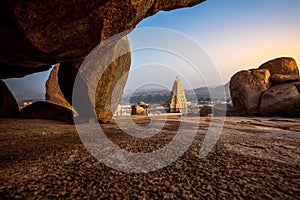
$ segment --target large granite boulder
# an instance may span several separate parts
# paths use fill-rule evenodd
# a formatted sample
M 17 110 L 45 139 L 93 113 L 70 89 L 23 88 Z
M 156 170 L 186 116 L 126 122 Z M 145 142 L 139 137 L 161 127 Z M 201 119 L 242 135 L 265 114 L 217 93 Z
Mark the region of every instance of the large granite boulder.
M 231 78 L 230 83 L 230 91 L 232 100 L 235 110 L 239 113 L 243 115 L 259 115 L 259 106 L 261 94 L 271 86 L 270 79 L 270 73 L 268 69 L 254 69 L 248 70 L 241 71 L 237 73 Z
M 282 58 L 277 58 L 269 61 L 259 66 L 259 69 L 267 69 L 270 71 L 271 75 L 277 74 L 286 75 L 294 75 L 299 77 L 299 70 L 296 62 L 295 59 L 288 57 L 280 57 Z
M 1 79 L 0 82 L 0 117 L 16 117 L 19 111 L 18 105 L 14 97 L 7 86 L 6 85 Z
M 46 82 L 46 100 L 47 102 L 59 105 L 63 107 L 65 107 L 72 110 L 73 109 L 69 102 L 66 100 L 62 92 L 61 91 L 58 80 L 58 73 L 60 64 L 56 64 L 54 68 L 52 70 L 47 81 Z
M 97 59 L 95 62 L 96 65 L 102 66 L 106 68 L 100 79 L 93 70 L 88 70 L 89 72 L 83 74 L 87 75 L 83 78 L 88 82 L 94 79 L 97 84 L 95 90 L 95 94 L 89 94 L 91 99 L 95 106 L 95 111 L 98 119 L 105 123 L 109 121 L 113 116 L 113 114 L 121 100 L 128 75 L 131 63 L 131 55 L 129 42 L 127 37 L 123 37 L 123 38 L 107 48 L 101 55 L 103 55 L 101 59 Z M 121 52 L 127 52 L 123 54 Z M 109 64 L 106 67 L 105 64 Z
M 110 37 L 122 32 L 133 30 L 138 23 L 145 18 L 154 14 L 161 10 L 170 10 L 185 7 L 195 6 L 205 0 L 102 0 L 84 0 L 72 1 L 50 0 L 43 1 L 29 0 L 6 0 L 0 2 L 0 30 L 1 34 L 0 41 L 0 61 L 1 71 L 0 78 L 18 77 L 37 72 L 49 69 L 51 64 L 77 61 L 88 55 L 91 50 L 101 42 Z
M 73 105 L 75 110 L 83 117 L 86 118 L 94 117 L 96 115 L 99 120 L 106 123 L 112 118 L 113 114 L 121 100 L 126 82 L 131 63 L 131 55 L 129 42 L 126 36 L 120 39 L 121 40 L 114 41 L 105 47 L 104 49 L 100 47 L 94 50 L 93 54 L 91 54 L 83 64 L 81 61 L 72 63 L 62 63 L 59 68 L 57 76 L 59 85 L 65 99 Z M 77 82 L 77 86 L 74 87 L 75 78 Z
M 299 70 L 296 62 L 293 58 L 281 57 L 269 61 L 261 65 L 258 70 L 240 71 L 233 76 L 230 82 L 230 91 L 234 107 L 239 114 L 248 115 L 277 116 L 281 116 L 300 117 L 300 94 Z M 261 70 L 266 70 L 264 76 Z M 254 76 L 253 72 L 256 72 Z
M 72 122 L 73 118 L 73 114 L 71 110 L 67 108 L 54 104 L 48 102 L 38 101 L 39 102 L 34 102 L 34 103 L 27 106 L 20 110 L 19 117 L 23 118 L 36 119 L 44 119 L 55 120 L 59 121 Z
M 299 98 L 300 98 L 300 95 L 297 89 L 294 85 L 290 84 L 285 84 L 283 85 L 277 85 L 272 87 L 263 93 L 260 106 L 259 109 L 261 114 L 265 116 L 288 116 L 289 114 L 290 109 L 293 105 L 294 101 Z

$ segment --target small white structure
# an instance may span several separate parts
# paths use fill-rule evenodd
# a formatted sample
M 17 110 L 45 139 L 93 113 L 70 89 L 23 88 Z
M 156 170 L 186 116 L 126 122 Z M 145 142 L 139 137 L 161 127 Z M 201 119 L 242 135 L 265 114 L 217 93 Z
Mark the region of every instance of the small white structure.
M 121 105 L 119 104 L 114 114 L 114 116 L 130 116 L 131 114 L 131 106 L 129 105 Z

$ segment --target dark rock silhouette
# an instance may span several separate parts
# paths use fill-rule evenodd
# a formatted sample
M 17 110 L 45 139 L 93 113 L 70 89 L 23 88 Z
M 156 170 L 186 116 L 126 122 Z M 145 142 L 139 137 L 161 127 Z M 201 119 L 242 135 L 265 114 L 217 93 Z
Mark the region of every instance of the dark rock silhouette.
M 21 109 L 20 114 L 19 112 L 19 117 L 23 118 L 36 119 L 42 119 L 55 120 L 68 122 L 72 122 L 73 117 L 73 113 L 70 109 L 54 104 L 47 102 L 38 101 Z
M 16 117 L 19 111 L 18 105 L 14 97 L 6 85 L 1 79 L 0 82 L 0 117 Z
M 207 116 L 211 114 L 212 114 L 212 108 L 213 107 L 209 106 L 204 105 L 204 106 L 200 108 L 200 116 L 203 117 Z

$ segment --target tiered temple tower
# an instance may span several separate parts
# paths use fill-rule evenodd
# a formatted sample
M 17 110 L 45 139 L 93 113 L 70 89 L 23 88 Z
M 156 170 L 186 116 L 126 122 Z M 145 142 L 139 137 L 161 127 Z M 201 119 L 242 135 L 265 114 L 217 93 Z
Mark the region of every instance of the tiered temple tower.
M 176 79 L 173 85 L 170 102 L 169 106 L 170 112 L 171 113 L 183 113 L 183 114 L 187 113 L 187 105 L 185 93 L 184 89 L 179 78 L 177 76 Z

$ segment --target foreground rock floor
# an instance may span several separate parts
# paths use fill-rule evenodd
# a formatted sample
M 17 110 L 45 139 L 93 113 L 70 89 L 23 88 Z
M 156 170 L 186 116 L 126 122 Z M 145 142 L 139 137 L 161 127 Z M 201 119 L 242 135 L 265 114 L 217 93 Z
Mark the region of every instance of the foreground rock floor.
M 215 148 L 205 157 L 200 159 L 198 156 L 205 134 L 210 122 L 210 118 L 201 118 L 199 127 L 197 123 L 198 118 L 191 118 L 181 123 L 189 123 L 190 129 L 198 129 L 196 137 L 189 149 L 176 161 L 167 167 L 150 173 L 128 174 L 108 167 L 90 155 L 83 145 L 76 131 L 75 126 L 48 120 L 0 119 L 0 195 L 2 199 L 14 198 L 19 199 L 43 199 L 48 198 L 93 199 L 97 198 L 136 199 L 237 199 L 300 199 L 300 119 L 272 118 L 253 118 L 227 117 L 222 133 Z M 124 149 L 134 152 L 149 152 L 162 147 L 170 142 L 176 133 L 180 119 L 174 118 L 167 121 L 162 132 L 148 139 L 136 139 L 122 132 L 115 123 L 101 125 L 110 140 Z M 145 126 L 150 121 L 146 118 L 135 118 L 134 121 L 141 126 Z

